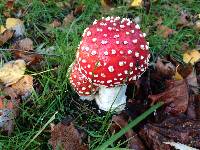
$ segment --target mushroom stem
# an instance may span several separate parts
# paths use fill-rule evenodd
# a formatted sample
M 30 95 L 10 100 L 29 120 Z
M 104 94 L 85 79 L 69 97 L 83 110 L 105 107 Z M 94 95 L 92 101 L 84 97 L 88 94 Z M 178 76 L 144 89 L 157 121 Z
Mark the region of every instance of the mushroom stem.
M 91 101 L 95 99 L 95 95 L 93 94 L 86 96 L 80 96 L 80 99 L 84 101 L 85 100 Z
M 113 110 L 116 111 L 120 111 L 124 110 L 126 102 L 126 97 L 125 93 L 126 91 L 127 85 L 123 85 L 121 86 L 114 87 L 110 87 L 100 86 L 99 89 L 99 93 L 95 95 L 95 98 L 96 102 L 100 109 L 104 110 L 105 111 Z

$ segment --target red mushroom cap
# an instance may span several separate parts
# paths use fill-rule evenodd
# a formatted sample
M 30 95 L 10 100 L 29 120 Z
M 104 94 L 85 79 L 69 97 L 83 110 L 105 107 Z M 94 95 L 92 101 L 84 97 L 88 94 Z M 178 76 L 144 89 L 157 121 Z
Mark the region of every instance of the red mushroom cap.
M 82 40 L 80 43 L 78 53 L 78 62 L 81 73 L 85 75 L 89 81 L 94 83 L 96 85 L 102 85 L 110 87 L 123 84 L 130 81 L 135 80 L 141 76 L 148 66 L 148 63 L 150 55 L 149 50 L 148 43 L 145 39 L 145 34 L 141 32 L 139 25 L 135 24 L 127 18 L 120 19 L 120 17 L 108 17 L 98 21 L 96 19 L 91 26 L 85 29 Z
M 76 63 L 74 64 L 73 64 L 70 75 L 69 79 L 71 84 L 74 89 L 78 94 L 80 96 L 87 96 L 91 95 L 91 94 L 96 92 L 98 87 L 89 82 L 84 75 L 81 74 L 78 68 L 78 64 Z

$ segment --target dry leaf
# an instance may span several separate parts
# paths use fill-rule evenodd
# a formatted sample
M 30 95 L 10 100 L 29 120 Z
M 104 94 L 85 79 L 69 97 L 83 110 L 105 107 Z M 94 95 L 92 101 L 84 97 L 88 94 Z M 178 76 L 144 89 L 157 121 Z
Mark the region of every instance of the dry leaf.
M 188 51 L 183 54 L 183 60 L 185 63 L 189 63 L 193 65 L 196 63 L 194 62 L 198 62 L 196 61 L 200 60 L 200 52 L 199 51 L 194 49 L 195 50 Z
M 0 33 L 0 46 L 1 46 L 7 42 L 10 38 L 12 38 L 14 32 L 10 30 L 8 30 L 4 31 L 1 35 Z
M 53 150 L 61 149 L 66 150 L 88 150 L 88 146 L 82 143 L 81 135 L 76 128 L 75 128 L 73 123 L 67 123 L 69 124 L 63 123 L 58 123 L 57 125 L 53 125 L 51 131 L 51 139 L 49 141 L 53 148 Z
M 140 150 L 145 150 L 145 148 L 138 136 L 137 133 L 136 133 L 131 129 L 125 133 L 126 139 L 127 141 L 128 139 L 128 143 L 127 147 L 131 149 Z M 121 129 L 127 126 L 128 125 L 128 121 L 129 120 L 125 119 L 125 115 L 122 113 L 118 115 L 114 115 L 112 118 L 112 122 L 113 122 L 110 128 L 110 129 L 112 133 L 117 132 Z
M 191 15 L 190 17 L 190 13 L 189 15 L 186 11 L 182 11 L 181 14 L 181 15 L 177 23 L 177 26 L 180 27 L 190 27 L 194 25 L 193 22 L 190 21 Z
M 30 95 L 33 89 L 33 77 L 29 75 L 24 75 L 19 81 L 11 85 L 11 88 L 14 89 L 15 93 L 18 95 L 22 96 L 26 96 Z
M 156 72 L 157 75 L 161 77 L 167 78 L 169 79 L 173 77 L 171 76 L 174 76 L 176 69 L 174 65 L 169 61 L 165 59 L 163 59 L 159 57 L 158 58 L 155 64 Z
M 17 82 L 24 76 L 25 68 L 26 70 L 26 65 L 24 60 L 19 60 L 21 59 L 14 61 L 7 62 L 9 63 L 4 64 L 2 68 L 0 68 L 0 82 L 2 82 L 7 86 L 8 86 Z
M 16 49 L 12 52 L 14 52 L 14 55 L 16 59 L 23 59 L 26 63 L 28 65 L 33 65 L 39 63 L 43 58 L 43 56 L 39 54 L 35 53 L 34 55 L 33 46 L 33 41 L 31 39 L 27 38 L 15 42 L 12 46 L 12 49 Z M 31 54 L 28 52 L 32 52 Z
M 172 29 L 168 27 L 163 25 L 159 25 L 157 28 L 157 30 L 158 34 L 162 36 L 164 38 L 166 38 L 175 33 L 175 30 Z
M 173 81 L 175 80 L 170 80 L 166 82 L 166 87 L 167 87 L 165 91 L 159 94 L 153 95 L 149 95 L 149 99 L 153 100 L 152 101 L 152 103 L 154 103 L 158 101 L 162 101 L 167 104 L 168 104 L 166 108 L 165 107 L 165 111 L 166 113 L 177 114 L 175 115 L 186 112 L 188 105 L 189 97 L 188 88 L 185 80 Z
M 171 150 L 171 146 L 164 143 L 164 142 L 168 141 L 175 142 L 179 142 L 199 149 L 200 147 L 200 121 L 198 120 L 193 120 L 183 115 L 179 115 L 181 116 L 166 118 L 162 123 L 150 124 L 151 123 L 146 124 L 144 128 L 140 131 L 140 138 L 141 136 L 148 147 L 148 148 L 158 150 Z
M 67 25 L 71 24 L 71 21 L 72 23 L 75 18 L 73 12 L 72 12 L 66 16 L 63 21 L 62 26 L 69 26 Z
M 200 31 L 200 20 L 199 20 L 195 22 L 194 28 L 198 31 Z
M 6 8 L 8 9 L 12 9 L 14 5 L 15 0 L 7 0 L 7 1 L 5 5 Z
M 9 135 L 11 134 L 14 128 L 14 124 L 13 121 L 15 118 L 17 114 L 18 106 L 18 101 L 12 100 L 8 100 L 4 97 L 1 96 L 0 99 L 0 127 L 2 131 L 6 131 L 8 134 Z
M 55 19 L 49 26 L 53 28 L 60 27 L 61 26 L 61 22 L 57 19 Z
M 2 34 L 5 30 L 6 32 L 6 28 L 2 25 L 0 25 L 0 34 Z
M 132 0 L 131 5 L 131 7 L 142 7 L 143 5 L 143 0 Z
M 112 7 L 112 0 L 101 0 L 101 6 L 105 9 L 111 9 Z
M 15 31 L 14 34 L 17 38 L 18 37 L 24 35 L 25 31 L 25 27 L 24 26 L 23 21 L 19 20 L 21 19 L 13 18 L 7 18 L 6 23 L 6 27 L 7 29 L 11 29 Z

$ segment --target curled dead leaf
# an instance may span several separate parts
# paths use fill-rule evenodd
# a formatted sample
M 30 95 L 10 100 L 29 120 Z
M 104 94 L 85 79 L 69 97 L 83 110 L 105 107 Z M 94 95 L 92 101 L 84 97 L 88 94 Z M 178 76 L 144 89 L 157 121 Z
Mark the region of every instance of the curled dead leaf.
M 0 35 L 0 46 L 1 46 L 7 42 L 8 40 L 12 38 L 14 32 L 10 30 L 6 30 L 1 34 Z
M 137 7 L 141 8 L 143 5 L 143 0 L 132 0 L 131 5 L 131 7 Z
M 172 29 L 164 25 L 159 25 L 157 28 L 157 33 L 163 37 L 163 38 L 167 38 L 171 35 L 175 33 L 175 30 Z
M 186 117 L 187 116 L 179 115 L 181 116 L 172 117 L 168 118 L 161 123 L 153 124 L 146 124 L 144 128 L 140 131 L 140 135 L 143 139 L 148 147 L 149 148 L 159 150 L 171 150 L 171 145 L 167 145 L 163 142 L 170 141 L 179 142 L 183 144 L 190 145 L 191 147 L 200 148 L 200 142 L 199 144 L 200 138 L 200 129 L 199 131 L 200 126 L 200 122 L 197 120 L 193 120 Z
M 149 95 L 149 99 L 153 101 L 151 102 L 154 103 L 158 101 L 163 101 L 166 105 L 167 103 L 167 108 L 166 106 L 165 111 L 167 113 L 176 114 L 174 115 L 180 114 L 186 112 L 188 105 L 189 97 L 188 88 L 185 80 L 173 81 L 175 80 L 170 80 L 166 82 L 166 87 L 167 87 L 165 91 L 159 94 L 153 95 Z
M 138 150 L 144 150 L 145 148 L 138 136 L 134 131 L 130 129 L 129 131 L 125 133 L 126 139 L 127 141 L 128 139 L 128 142 L 127 147 L 131 149 Z M 127 126 L 128 125 L 128 121 L 126 118 L 125 120 L 126 116 L 122 113 L 118 115 L 114 115 L 112 118 L 112 122 L 113 122 L 110 128 L 110 130 L 112 133 L 117 132 L 121 129 Z M 119 130 L 117 130 L 116 126 L 117 126 Z
M 20 59 L 19 60 L 11 61 L 5 64 L 4 64 L 2 68 L 0 68 L 0 82 L 2 82 L 7 86 L 8 86 L 15 83 L 23 77 L 25 72 L 26 66 L 25 61 Z
M 52 146 L 54 150 L 60 149 L 71 150 L 88 150 L 88 149 L 87 145 L 83 144 L 81 137 L 82 137 L 78 130 L 77 130 L 72 122 L 70 123 L 59 123 L 56 125 L 52 125 L 51 132 L 51 140 L 50 138 L 49 142 Z
M 173 78 L 171 77 L 175 75 L 175 73 L 176 69 L 174 65 L 169 61 L 163 58 L 163 59 L 158 57 L 158 58 L 155 64 L 156 71 L 157 75 L 168 79 Z

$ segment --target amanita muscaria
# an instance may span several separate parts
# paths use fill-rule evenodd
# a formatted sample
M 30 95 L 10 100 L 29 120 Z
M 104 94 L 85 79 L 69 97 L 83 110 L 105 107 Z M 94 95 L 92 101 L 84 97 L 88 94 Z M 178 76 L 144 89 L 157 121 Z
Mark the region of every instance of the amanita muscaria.
M 107 111 L 111 109 L 112 110 L 120 111 L 125 108 L 126 98 L 125 94 L 128 83 L 138 79 L 145 71 L 148 66 L 149 58 L 150 58 L 149 45 L 145 38 L 145 33 L 142 33 L 138 24 L 134 24 L 130 19 L 117 17 L 107 17 L 100 20 L 95 20 L 92 25 L 85 29 L 83 35 L 82 41 L 81 41 L 77 52 L 76 63 L 74 64 L 74 68 L 77 68 L 75 72 L 84 79 L 78 82 L 79 78 L 74 78 L 74 73 L 72 68 L 70 81 L 72 85 L 77 92 L 80 96 L 84 96 L 84 100 L 85 99 L 93 97 L 98 105 L 100 109 Z M 84 85 L 83 80 L 87 81 Z

